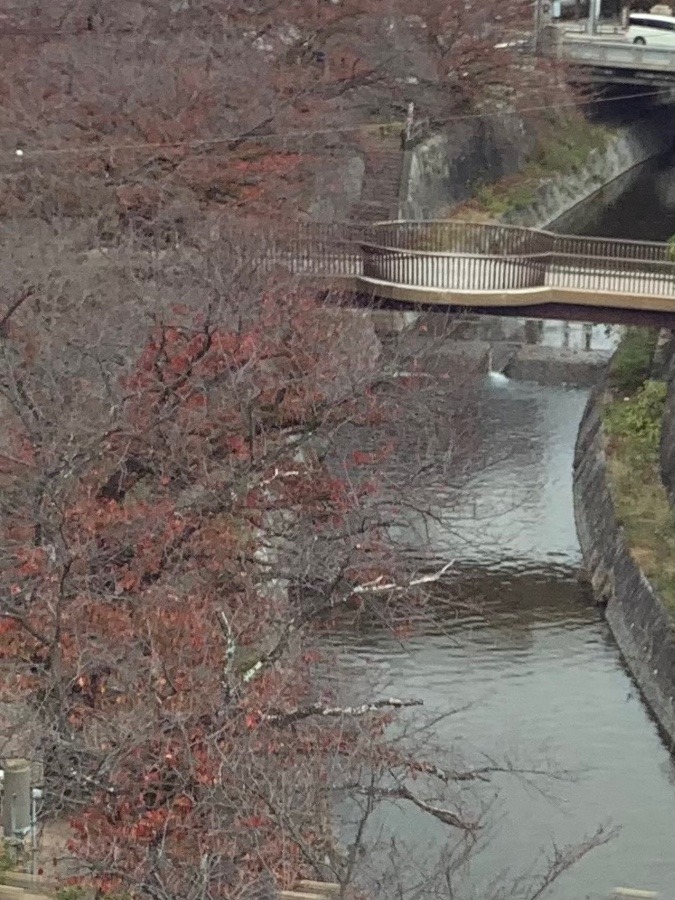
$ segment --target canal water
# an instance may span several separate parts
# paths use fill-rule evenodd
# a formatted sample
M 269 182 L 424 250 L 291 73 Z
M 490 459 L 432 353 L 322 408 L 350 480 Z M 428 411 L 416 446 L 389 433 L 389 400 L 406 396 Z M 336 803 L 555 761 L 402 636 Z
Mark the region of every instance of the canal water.
M 405 644 L 387 632 L 349 633 L 340 638 L 340 658 L 352 677 L 384 693 L 422 698 L 428 714 L 440 717 L 430 730 L 434 741 L 449 754 L 460 753 L 472 763 L 508 759 L 518 766 L 569 772 L 572 779 L 522 779 L 509 774 L 498 776 L 489 787 L 480 786 L 480 802 L 489 804 L 489 828 L 478 853 L 464 869 L 455 894 L 448 891 L 437 896 L 489 898 L 519 875 L 528 876 L 551 848 L 581 839 L 603 823 L 619 828 L 618 835 L 567 872 L 545 896 L 558 900 L 607 899 L 616 886 L 658 891 L 663 900 L 675 899 L 675 764 L 627 672 L 610 633 L 579 576 L 582 562 L 573 519 L 572 464 L 575 438 L 588 391 L 545 387 L 488 376 L 483 383 L 479 440 L 485 449 L 499 447 L 497 459 L 480 475 L 462 511 L 443 483 L 437 484 L 440 519 L 431 526 L 427 548 L 441 559 L 456 560 L 446 615 Z M 644 239 L 662 239 L 675 232 L 675 158 L 653 161 L 567 218 L 563 230 Z M 390 808 L 377 822 L 379 847 L 389 847 L 388 864 L 397 861 L 409 882 L 421 882 L 448 845 L 448 831 L 415 811 Z M 554 343 L 563 326 L 548 324 L 545 341 Z M 528 896 L 523 883 L 510 897 Z M 467 810 L 477 799 L 467 795 Z

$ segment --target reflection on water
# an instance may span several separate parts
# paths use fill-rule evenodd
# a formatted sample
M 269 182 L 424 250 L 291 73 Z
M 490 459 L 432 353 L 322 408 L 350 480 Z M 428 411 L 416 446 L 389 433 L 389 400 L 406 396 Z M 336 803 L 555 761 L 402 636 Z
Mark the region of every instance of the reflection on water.
M 512 571 L 544 559 L 551 565 L 579 566 L 580 555 L 574 523 L 570 479 L 571 455 L 586 394 L 578 390 L 547 389 L 514 381 L 498 384 L 488 380 L 485 386 L 477 428 L 478 447 L 475 456 L 478 469 L 458 508 L 455 499 L 438 487 L 438 507 L 434 510 L 439 520 L 426 523 L 416 536 L 420 549 L 430 545 L 435 555 L 445 560 L 458 558 L 484 566 L 489 564 L 505 571 Z M 406 538 L 414 543 L 415 535 Z
M 497 824 L 471 867 L 467 882 L 478 897 L 487 896 L 487 885 L 506 871 L 526 872 L 541 850 L 581 837 L 608 820 L 622 828 L 619 838 L 593 853 L 562 879 L 549 896 L 561 900 L 608 897 L 617 885 L 660 891 L 664 899 L 671 897 L 675 881 L 675 769 L 621 662 L 616 646 L 577 576 L 581 560 L 573 520 L 571 477 L 573 445 L 586 394 L 578 390 L 549 389 L 511 383 L 495 385 L 486 379 L 479 448 L 486 467 L 476 478 L 473 495 L 460 511 L 446 509 L 442 484 L 437 507 L 443 516 L 428 538 L 435 557 L 460 559 L 452 591 L 473 604 L 425 631 L 404 647 L 387 633 L 346 634 L 340 639 L 342 663 L 355 677 L 386 692 L 423 698 L 430 714 L 462 710 L 436 724 L 434 735 L 445 748 L 460 746 L 467 755 L 509 756 L 541 765 L 549 761 L 578 774 L 578 780 L 546 783 L 547 796 L 511 776 L 497 776 L 490 818 Z M 447 832 L 417 813 L 388 808 L 386 817 L 377 823 L 384 837 L 398 830 L 415 847 L 412 859 L 421 872 L 447 840 Z
M 485 341 L 493 345 L 504 344 L 512 346 L 522 344 L 540 346 L 553 349 L 566 349 L 577 352 L 594 351 L 614 351 L 617 339 L 617 327 L 587 323 L 491 316 L 474 317 L 469 315 L 465 321 L 456 326 L 453 336 L 455 340 Z M 425 319 L 425 326 L 428 333 L 433 329 L 433 318 L 430 324 Z
M 577 351 L 614 351 L 617 340 L 617 328 L 613 326 L 549 320 L 541 320 L 535 323 L 537 327 L 537 341 L 530 341 L 544 347 L 561 348 Z

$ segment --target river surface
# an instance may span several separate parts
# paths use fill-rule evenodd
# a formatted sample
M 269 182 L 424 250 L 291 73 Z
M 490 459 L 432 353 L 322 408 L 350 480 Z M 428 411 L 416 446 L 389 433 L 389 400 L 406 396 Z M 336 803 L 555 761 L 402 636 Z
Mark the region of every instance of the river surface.
M 438 485 L 441 520 L 430 530 L 429 547 L 439 558 L 456 560 L 451 595 L 469 603 L 467 608 L 450 608 L 447 616 L 403 645 L 388 632 L 343 635 L 339 642 L 341 662 L 355 678 L 384 692 L 422 698 L 428 712 L 438 715 L 460 709 L 434 726 L 434 740 L 447 751 L 457 747 L 473 761 L 488 757 L 573 772 L 574 780 L 536 782 L 545 792 L 511 775 L 500 775 L 486 793 L 494 826 L 468 870 L 460 896 L 492 897 L 491 884 L 507 884 L 511 875 L 527 873 L 543 852 L 593 832 L 600 823 L 619 827 L 619 835 L 567 872 L 546 896 L 560 900 L 608 898 L 616 886 L 658 891 L 663 900 L 675 899 L 675 765 L 626 670 L 611 635 L 579 577 L 582 561 L 574 524 L 571 476 L 574 442 L 587 395 L 586 390 L 544 387 L 490 376 L 484 380 L 479 439 L 486 448 L 499 447 L 498 459 L 481 476 L 464 510 L 443 506 L 444 484 Z M 564 230 L 643 239 L 662 239 L 675 232 L 674 159 L 660 159 L 625 178 L 619 198 L 608 191 L 602 198 L 610 207 L 604 214 L 592 203 L 564 222 Z M 386 843 L 396 831 L 413 850 L 410 857 L 397 845 L 402 867 L 421 878 L 447 840 L 447 831 L 412 811 L 390 809 L 378 823 Z M 549 322 L 541 340 L 555 345 L 564 329 Z M 610 339 L 601 328 L 595 332 L 595 347 Z M 522 888 L 511 896 L 526 896 Z

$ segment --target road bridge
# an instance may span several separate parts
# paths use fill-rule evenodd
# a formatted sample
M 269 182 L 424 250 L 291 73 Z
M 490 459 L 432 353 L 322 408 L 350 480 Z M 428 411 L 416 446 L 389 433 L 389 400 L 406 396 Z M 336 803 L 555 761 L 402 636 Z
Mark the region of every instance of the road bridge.
M 328 279 L 363 296 L 408 306 L 470 308 L 487 312 L 606 321 L 616 321 L 616 312 L 626 311 L 631 319 L 675 327 L 675 252 L 671 244 L 566 235 L 514 226 L 448 221 L 394 221 L 363 225 L 304 226 L 290 242 L 276 243 L 266 257 L 267 264 L 280 264 L 297 274 Z
M 576 28 L 563 25 L 551 25 L 542 29 L 538 43 L 541 54 L 569 63 L 571 80 L 607 84 L 632 84 L 675 88 L 675 48 L 647 44 L 641 45 L 628 42 L 622 30 L 613 26 L 609 26 L 593 35 Z

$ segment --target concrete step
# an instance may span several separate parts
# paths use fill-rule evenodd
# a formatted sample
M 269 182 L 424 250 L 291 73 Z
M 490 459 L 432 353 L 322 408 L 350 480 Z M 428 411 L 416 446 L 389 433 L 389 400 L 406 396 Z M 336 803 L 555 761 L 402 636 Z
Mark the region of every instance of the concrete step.
M 312 892 L 327 897 L 334 897 L 338 895 L 340 891 L 340 887 L 338 884 L 325 882 L 321 882 L 309 880 L 301 880 L 298 885 L 300 890 Z

